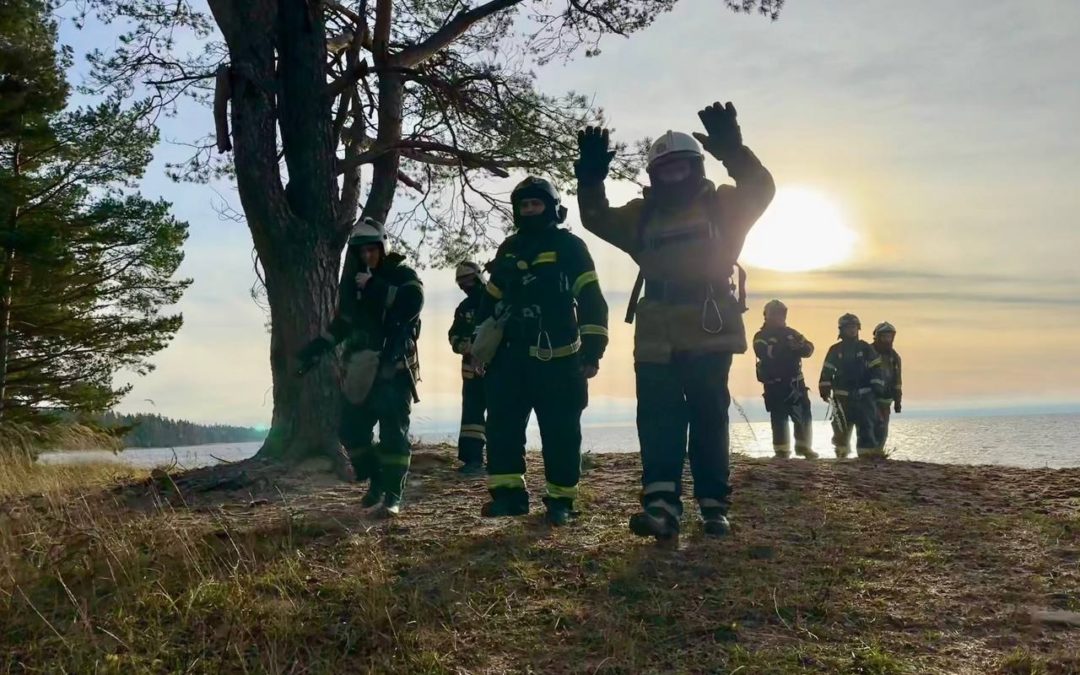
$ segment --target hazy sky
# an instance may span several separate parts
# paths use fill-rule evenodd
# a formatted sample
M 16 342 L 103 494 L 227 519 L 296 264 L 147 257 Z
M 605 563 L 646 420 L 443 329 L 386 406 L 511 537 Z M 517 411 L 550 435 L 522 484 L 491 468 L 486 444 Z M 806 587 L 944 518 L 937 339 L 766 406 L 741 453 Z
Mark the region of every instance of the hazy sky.
M 730 14 L 718 0 L 683 0 L 650 29 L 629 39 L 606 39 L 601 56 L 539 70 L 544 90 L 594 94 L 622 140 L 657 135 L 668 129 L 699 130 L 695 110 L 716 99 L 736 102 L 746 142 L 773 172 L 782 191 L 807 188 L 831 203 L 858 238 L 851 259 L 831 269 L 786 273 L 751 268 L 750 331 L 758 327 L 762 303 L 775 295 L 791 306 L 790 322 L 819 345 L 818 355 L 808 362 L 808 380 L 816 381 L 825 347 L 835 338 L 835 318 L 847 310 L 859 314 L 866 330 L 885 318 L 899 327 L 897 345 L 905 360 L 905 410 L 1023 405 L 1080 407 L 1080 226 L 1080 3 L 1067 0 L 1045 3 L 991 0 L 946 3 L 939 0 L 789 0 L 779 22 Z M 144 185 L 145 193 L 167 197 L 192 228 L 182 273 L 196 280 L 179 307 L 186 323 L 171 346 L 153 359 L 158 370 L 138 380 L 121 408 L 205 421 L 262 424 L 270 419 L 268 344 L 262 312 L 248 296 L 253 278 L 249 234 L 243 225 L 220 220 L 212 205 L 224 198 L 237 203 L 230 186 L 173 185 L 163 176 L 163 161 L 183 151 L 163 146 Z M 635 270 L 623 254 L 587 235 L 611 306 L 612 343 L 593 387 L 589 420 L 625 417 L 633 401 L 632 328 L 620 321 Z M 428 293 L 422 342 L 421 422 L 452 418 L 460 383 L 457 364 L 444 338 L 459 293 L 446 269 L 424 272 Z M 760 397 L 751 355 L 737 358 L 732 377 L 732 392 L 753 411 Z M 211 127 L 209 110 L 194 109 L 165 125 L 164 136 L 184 141 L 192 128 Z M 631 198 L 637 189 L 629 184 L 609 188 L 614 203 Z M 710 160 L 706 170 L 715 181 L 727 180 L 723 167 Z M 65 31 L 65 40 L 79 47 L 89 37 Z M 582 233 L 572 198 L 568 200 L 574 232 Z M 816 227 L 812 218 L 786 227 Z

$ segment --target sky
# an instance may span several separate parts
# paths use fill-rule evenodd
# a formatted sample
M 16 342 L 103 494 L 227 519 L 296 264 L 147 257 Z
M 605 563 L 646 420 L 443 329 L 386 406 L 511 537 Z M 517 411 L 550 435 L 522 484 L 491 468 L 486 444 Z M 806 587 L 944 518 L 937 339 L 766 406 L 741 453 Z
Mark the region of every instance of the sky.
M 600 55 L 536 69 L 543 91 L 588 93 L 604 109 L 618 139 L 630 140 L 674 130 L 700 131 L 696 111 L 715 100 L 735 102 L 745 141 L 777 178 L 778 201 L 759 226 L 750 273 L 749 331 L 757 329 L 763 302 L 778 296 L 790 306 L 789 323 L 818 345 L 817 355 L 806 362 L 808 381 L 815 382 L 839 315 L 850 310 L 862 317 L 865 338 L 874 324 L 886 319 L 898 327 L 897 347 L 905 363 L 905 413 L 993 410 L 1080 411 L 1080 186 L 1080 2 L 1022 3 L 1012 0 L 948 3 L 937 0 L 788 0 L 779 21 L 731 13 L 717 0 L 681 0 L 673 11 L 630 39 L 607 38 Z M 186 322 L 171 345 L 153 358 L 154 373 L 129 379 L 135 387 L 119 408 L 207 422 L 266 425 L 272 413 L 265 316 L 248 294 L 254 280 L 249 233 L 243 224 L 221 219 L 214 205 L 239 203 L 230 185 L 176 185 L 164 175 L 164 161 L 182 156 L 184 149 L 164 144 L 142 185 L 145 194 L 166 197 L 192 229 L 181 274 L 195 281 L 177 308 Z M 621 322 L 636 269 L 624 254 L 583 232 L 572 197 L 568 225 L 590 245 L 611 310 L 611 345 L 592 386 L 588 423 L 633 419 L 632 327 Z M 414 417 L 421 426 L 452 426 L 460 389 L 459 368 L 445 338 L 460 293 L 446 269 L 423 271 L 428 298 L 423 314 L 421 402 Z M 737 356 L 730 380 L 733 394 L 755 418 L 762 412 L 752 356 Z M 163 138 L 188 141 L 192 128 L 210 129 L 211 111 L 193 107 L 163 125 Z M 62 39 L 79 50 L 104 38 L 64 29 Z M 635 184 L 608 184 L 615 205 L 638 195 Z M 767 268 L 794 257 L 816 268 L 792 272 Z M 721 164 L 709 159 L 705 171 L 716 183 L 729 180 Z

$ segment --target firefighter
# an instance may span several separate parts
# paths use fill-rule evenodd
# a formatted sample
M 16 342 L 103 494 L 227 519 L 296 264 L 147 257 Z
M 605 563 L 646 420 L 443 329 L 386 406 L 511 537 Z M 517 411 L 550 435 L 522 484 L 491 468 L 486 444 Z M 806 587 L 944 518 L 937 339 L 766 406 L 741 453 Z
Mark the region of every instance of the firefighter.
M 817 459 L 818 455 L 812 450 L 812 413 L 810 400 L 802 369 L 802 359 L 811 357 L 815 346 L 801 334 L 787 325 L 788 308 L 779 300 L 772 300 L 764 306 L 764 325 L 754 336 L 753 342 L 756 359 L 757 380 L 763 384 L 765 407 L 770 414 L 775 457 L 788 458 L 792 452 L 788 419 L 794 425 L 795 453 L 807 459 Z
M 474 262 L 466 261 L 457 266 L 455 277 L 457 284 L 466 296 L 456 308 L 453 323 L 449 331 L 449 339 L 453 352 L 462 356 L 462 375 L 463 381 L 461 422 L 458 441 L 458 459 L 463 463 L 459 470 L 462 475 L 481 475 L 484 471 L 484 449 L 486 441 L 485 419 L 486 408 L 482 367 L 478 367 L 473 361 L 471 354 L 471 344 L 476 325 L 475 321 L 486 283 L 480 265 Z
M 363 218 L 354 227 L 347 244 L 357 252 L 358 266 L 346 268 L 338 313 L 327 329 L 299 352 L 300 372 L 306 372 L 339 343 L 345 342 L 343 358 L 345 364 L 344 393 L 340 424 L 340 439 L 350 457 L 358 480 L 370 479 L 370 487 L 360 503 L 363 508 L 380 507 L 379 515 L 392 516 L 399 514 L 411 456 L 409 433 L 411 407 L 416 397 L 415 384 L 418 368 L 416 341 L 419 336 L 419 316 L 424 300 L 423 287 L 415 271 L 406 265 L 404 255 L 391 251 L 383 226 L 372 218 Z M 373 444 L 375 424 L 379 426 L 379 444 Z
M 546 516 L 549 523 L 562 526 L 573 516 L 581 465 L 581 415 L 588 401 L 587 380 L 596 375 L 608 340 L 607 309 L 592 260 L 583 241 L 558 225 L 567 217 L 556 188 L 547 180 L 530 176 L 516 186 L 511 195 L 515 232 L 503 242 L 489 268 L 491 274 L 477 319 L 482 324 L 495 315 L 505 320 L 502 336 L 485 377 L 488 406 L 488 483 L 491 499 L 483 508 L 482 515 L 492 517 L 525 515 L 530 510 L 525 481 L 526 457 L 526 426 L 531 413 L 535 410 L 540 431 L 546 483 Z
M 648 150 L 649 184 L 642 197 L 619 207 L 610 207 L 603 184 L 615 154 L 606 129 L 588 128 L 579 133 L 580 158 L 575 166 L 582 223 L 590 232 L 628 253 L 640 268 L 627 319 L 637 318 L 634 345 L 637 397 L 637 424 L 643 464 L 641 511 L 630 518 L 630 530 L 636 534 L 670 541 L 678 536 L 682 511 L 681 494 L 682 469 L 688 450 L 696 497 L 707 535 L 722 536 L 731 531 L 727 516 L 730 503 L 728 381 L 733 355 L 748 350 L 742 314 L 745 310 L 744 278 L 740 267 L 738 293 L 732 280 L 745 237 L 776 193 L 773 178 L 743 142 L 734 106 L 717 103 L 698 112 L 707 134 L 663 133 Z M 705 178 L 703 148 L 726 166 L 736 184 L 717 187 Z M 636 302 L 643 284 L 645 298 Z
M 839 341 L 831 346 L 825 358 L 819 384 L 819 392 L 823 400 L 831 403 L 832 413 L 833 443 L 837 457 L 843 459 L 849 455 L 852 430 L 857 434 L 857 453 L 860 458 L 873 458 L 881 456 L 875 434 L 876 414 L 875 397 L 882 397 L 884 389 L 881 368 L 882 361 L 869 344 L 859 338 L 861 324 L 857 316 L 851 313 L 842 315 L 838 321 Z
M 890 417 L 893 411 L 900 415 L 902 408 L 902 365 L 900 356 L 894 347 L 896 328 L 886 321 L 875 326 L 873 348 L 882 360 L 882 378 L 884 382 L 884 393 L 877 401 L 877 427 L 876 438 L 883 457 L 889 432 Z

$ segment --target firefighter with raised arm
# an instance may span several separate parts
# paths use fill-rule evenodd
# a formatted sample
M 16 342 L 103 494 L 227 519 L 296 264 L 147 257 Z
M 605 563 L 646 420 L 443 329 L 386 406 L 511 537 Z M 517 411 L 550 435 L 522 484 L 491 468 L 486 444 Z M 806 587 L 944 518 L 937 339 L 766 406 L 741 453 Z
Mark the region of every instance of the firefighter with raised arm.
M 824 361 L 819 384 L 819 393 L 822 399 L 831 403 L 834 448 L 837 458 L 845 458 L 849 455 L 852 432 L 856 434 L 856 448 L 859 458 L 875 458 L 883 456 L 878 447 L 875 431 L 877 416 L 875 398 L 883 395 L 884 387 L 881 370 L 882 361 L 870 344 L 858 338 L 862 323 L 856 315 L 848 313 L 838 319 L 839 341 L 830 347 Z
M 603 184 L 615 153 L 610 147 L 608 130 L 590 127 L 579 133 L 580 158 L 575 166 L 582 223 L 590 232 L 628 253 L 641 269 L 631 300 L 630 318 L 636 314 L 634 352 L 638 406 L 637 423 L 643 463 L 641 510 L 630 519 L 630 530 L 636 534 L 668 541 L 678 536 L 682 511 L 681 478 L 687 452 L 694 480 L 694 496 L 700 508 L 706 535 L 720 536 L 729 533 L 729 375 L 733 355 L 747 351 L 743 273 L 732 282 L 746 235 L 775 196 L 775 184 L 769 172 L 743 143 L 734 105 L 717 103 L 698 112 L 707 135 L 667 131 L 654 142 L 648 153 L 649 186 L 642 197 L 617 208 L 609 205 Z M 716 186 L 705 177 L 703 148 L 725 166 L 736 184 Z M 644 299 L 636 303 L 643 283 Z
M 485 376 L 488 407 L 488 483 L 491 499 L 481 510 L 486 517 L 520 516 L 529 513 L 529 496 L 525 485 L 526 455 L 526 428 L 531 413 L 535 411 L 540 432 L 546 484 L 544 501 L 549 524 L 565 525 L 573 515 L 581 467 L 581 415 L 588 402 L 587 380 L 595 376 L 608 341 L 607 310 L 592 259 L 583 241 L 560 226 L 567 216 L 556 188 L 546 179 L 528 177 L 515 187 L 511 195 L 515 232 L 502 243 L 489 267 L 491 277 L 481 302 L 475 353 L 486 340 L 482 334 L 498 318 L 500 328 Z
M 810 400 L 802 369 L 802 360 L 813 355 L 814 345 L 800 333 L 787 325 L 788 308 L 779 300 L 773 300 L 764 305 L 764 326 L 754 335 L 753 346 L 757 360 L 756 367 L 757 379 L 763 384 L 765 406 L 770 415 L 775 456 L 779 458 L 791 457 L 791 434 L 789 428 L 789 420 L 794 427 L 795 453 L 807 459 L 817 459 L 818 455 L 812 450 L 812 413 Z
M 476 326 L 476 320 L 486 283 L 480 265 L 471 261 L 465 261 L 457 266 L 455 278 L 457 285 L 467 295 L 456 308 L 453 323 L 449 331 L 449 340 L 452 350 L 462 356 L 462 408 L 458 444 L 458 459 L 463 463 L 458 472 L 464 475 L 480 475 L 484 473 L 484 450 L 486 442 L 486 399 L 484 390 L 483 371 L 474 361 L 471 355 L 472 341 Z
M 356 251 L 360 264 L 356 271 L 346 270 L 351 279 L 344 279 L 338 313 L 328 328 L 299 352 L 300 372 L 306 372 L 337 345 L 344 342 L 343 360 L 345 367 L 339 438 L 349 455 L 358 480 L 370 479 L 370 486 L 360 505 L 366 508 L 380 506 L 379 515 L 392 516 L 399 513 L 411 457 L 409 434 L 411 407 L 416 397 L 415 383 L 418 367 L 416 341 L 419 336 L 419 316 L 424 300 L 423 287 L 415 271 L 404 263 L 404 256 L 391 251 L 382 224 L 370 218 L 364 218 L 353 228 L 348 245 Z M 374 428 L 379 424 L 379 444 L 374 445 Z

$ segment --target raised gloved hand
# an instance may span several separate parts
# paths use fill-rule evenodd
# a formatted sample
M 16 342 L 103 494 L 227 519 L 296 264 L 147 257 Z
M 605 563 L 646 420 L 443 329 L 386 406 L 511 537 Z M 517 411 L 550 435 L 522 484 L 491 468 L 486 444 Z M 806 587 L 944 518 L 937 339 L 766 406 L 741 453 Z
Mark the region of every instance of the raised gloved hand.
M 331 350 L 333 345 L 330 341 L 325 338 L 320 336 L 310 342 L 297 352 L 296 357 L 299 362 L 299 365 L 296 371 L 297 375 L 304 375 L 314 367 L 325 353 Z
M 575 175 L 581 184 L 594 184 L 602 182 L 607 176 L 610 164 L 616 154 L 614 150 L 609 149 L 610 140 L 608 130 L 600 127 L 588 127 L 578 133 L 579 159 L 574 163 Z
M 709 153 L 719 160 L 724 161 L 729 158 L 742 147 L 743 143 L 740 127 L 737 122 L 737 112 L 731 101 L 724 104 L 717 102 L 698 112 L 701 121 L 708 135 L 696 132 L 692 134 Z

